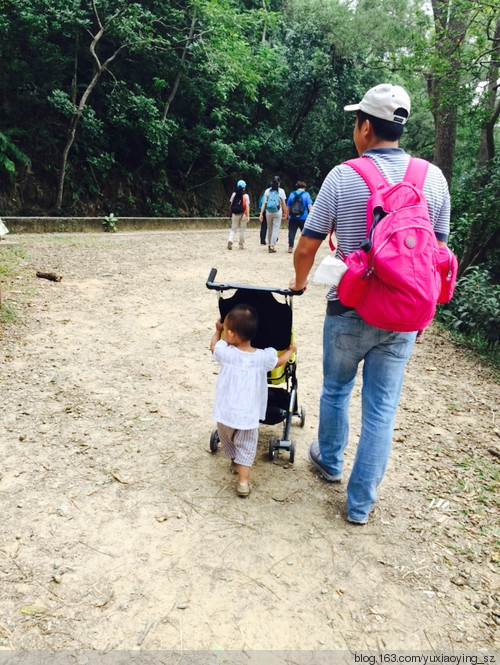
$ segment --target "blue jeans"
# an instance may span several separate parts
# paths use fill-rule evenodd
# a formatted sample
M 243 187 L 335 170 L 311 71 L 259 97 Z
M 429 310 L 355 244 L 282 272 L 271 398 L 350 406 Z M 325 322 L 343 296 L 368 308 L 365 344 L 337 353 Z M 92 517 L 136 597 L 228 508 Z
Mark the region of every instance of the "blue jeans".
M 343 473 L 344 453 L 349 437 L 349 424 L 348 411 L 350 398 L 359 363 L 363 360 L 362 407 L 361 430 L 354 464 L 347 486 L 347 513 L 352 520 L 366 521 L 378 495 L 376 490 L 384 475 L 391 450 L 395 415 L 401 392 L 405 367 L 412 352 L 417 332 L 401 333 L 382 330 L 366 324 L 355 311 L 351 310 L 343 314 L 325 316 L 323 343 L 323 386 L 320 402 L 320 415 L 318 437 L 322 463 L 333 474 Z

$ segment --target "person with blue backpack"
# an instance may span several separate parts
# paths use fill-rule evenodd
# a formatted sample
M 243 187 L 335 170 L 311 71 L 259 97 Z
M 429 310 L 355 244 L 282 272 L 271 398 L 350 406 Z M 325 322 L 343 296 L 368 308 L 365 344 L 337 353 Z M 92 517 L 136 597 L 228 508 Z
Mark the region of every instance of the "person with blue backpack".
M 275 175 L 272 179 L 270 187 L 265 190 L 259 218 L 262 224 L 265 212 L 267 221 L 267 231 L 268 237 L 269 253 L 276 253 L 275 247 L 278 237 L 282 219 L 287 220 L 286 195 L 285 191 L 280 186 L 280 177 Z
M 383 255 L 384 245 L 397 257 L 398 245 L 401 253 L 398 265 L 402 279 L 411 282 L 416 274 L 426 282 L 434 278 L 438 263 L 429 263 L 427 271 L 422 272 L 421 257 L 438 257 L 446 247 L 450 224 L 450 197 L 446 179 L 438 167 L 423 160 L 414 160 L 398 145 L 410 113 L 411 103 L 407 92 L 399 85 L 381 84 L 369 90 L 358 104 L 346 106 L 345 111 L 356 111 L 353 138 L 359 159 L 333 167 L 323 182 L 294 253 L 295 274 L 289 285 L 294 290 L 304 289 L 317 252 L 323 240 L 334 232 L 337 239 L 336 257 L 356 269 L 356 257 L 361 264 Z M 361 427 L 354 461 L 347 485 L 347 522 L 358 525 L 366 524 L 377 499 L 377 488 L 385 473 L 391 450 L 395 416 L 402 388 L 405 367 L 421 329 L 417 324 L 412 328 L 396 320 L 389 326 L 378 323 L 384 311 L 382 299 L 371 298 L 358 313 L 357 304 L 348 307 L 338 297 L 347 276 L 354 273 L 353 285 L 360 290 L 356 295 L 363 299 L 360 287 L 373 283 L 383 288 L 383 272 L 377 273 L 376 263 L 366 264 L 367 269 L 356 280 L 356 270 L 349 267 L 338 285 L 332 285 L 327 294 L 327 304 L 323 330 L 323 384 L 320 400 L 318 438 L 310 446 L 309 459 L 314 469 L 329 483 L 342 482 L 344 467 L 344 452 L 349 441 L 349 403 L 358 368 L 362 364 Z M 396 215 L 384 207 L 374 210 L 376 216 L 367 215 L 372 194 L 387 186 L 387 193 L 398 189 L 404 199 L 412 189 L 419 200 L 426 202 L 421 219 L 411 219 L 412 208 L 399 208 L 396 213 L 409 215 L 392 240 L 388 235 L 383 243 L 377 240 L 377 227 L 390 224 Z M 367 182 L 358 165 L 368 159 L 377 171 L 376 182 Z M 388 310 L 394 311 L 394 301 L 410 286 L 402 281 L 399 290 L 394 289 L 386 301 Z M 416 161 L 417 166 L 408 182 L 405 178 L 408 167 Z M 368 310 L 377 323 L 369 323 L 363 316 Z
M 306 183 L 302 181 L 298 181 L 295 186 L 296 188 L 289 196 L 287 202 L 288 217 L 289 223 L 288 246 L 288 252 L 292 253 L 296 234 L 298 229 L 303 230 L 304 223 L 312 207 L 313 203 L 311 196 L 306 190 Z

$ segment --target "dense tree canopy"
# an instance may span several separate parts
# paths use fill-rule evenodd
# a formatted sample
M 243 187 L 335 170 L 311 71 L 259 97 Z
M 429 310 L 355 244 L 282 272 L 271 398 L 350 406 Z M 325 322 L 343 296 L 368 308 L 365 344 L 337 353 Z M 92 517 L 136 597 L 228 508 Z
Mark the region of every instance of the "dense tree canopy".
M 454 190 L 479 167 L 486 167 L 495 155 L 495 125 L 499 118 L 500 0 L 276 0 L 0 0 L 0 94 L 0 201 L 2 214 L 60 213 L 170 216 L 180 214 L 216 215 L 225 213 L 227 196 L 236 178 L 246 178 L 254 202 L 275 171 L 289 189 L 298 178 L 306 180 L 313 194 L 330 168 L 352 154 L 352 118 L 343 112 L 344 104 L 358 100 L 367 88 L 383 80 L 403 84 L 413 99 L 412 117 L 404 136 L 404 148 L 438 163 Z M 475 256 L 474 248 L 465 248 L 464 255 Z

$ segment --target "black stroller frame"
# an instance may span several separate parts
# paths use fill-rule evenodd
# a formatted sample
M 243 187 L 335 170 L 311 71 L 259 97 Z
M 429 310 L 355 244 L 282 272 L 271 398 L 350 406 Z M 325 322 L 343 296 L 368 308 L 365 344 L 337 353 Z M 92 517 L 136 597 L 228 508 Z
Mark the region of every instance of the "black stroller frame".
M 259 317 L 259 328 L 256 336 L 252 341 L 253 346 L 257 348 L 273 347 L 280 351 L 287 349 L 291 343 L 293 331 L 292 324 L 292 304 L 293 296 L 302 295 L 303 291 L 295 291 L 288 289 L 214 282 L 217 272 L 217 268 L 212 268 L 206 283 L 207 288 L 218 291 L 219 295 L 218 305 L 222 322 L 229 311 L 237 304 L 248 304 L 255 308 Z M 295 455 L 295 442 L 290 439 L 292 417 L 299 417 L 299 427 L 305 427 L 305 409 L 298 406 L 296 367 L 295 353 L 284 366 L 268 372 L 268 405 L 265 419 L 259 422 L 269 425 L 273 425 L 284 422 L 282 439 L 272 435 L 269 441 L 269 459 L 273 460 L 277 450 L 289 450 L 289 461 L 293 464 Z M 220 441 L 217 430 L 213 430 L 210 440 L 210 451 L 216 453 Z M 224 291 L 234 291 L 233 295 L 224 299 L 222 295 Z M 284 297 L 284 302 L 279 301 L 274 294 Z M 286 388 L 277 387 L 284 384 Z

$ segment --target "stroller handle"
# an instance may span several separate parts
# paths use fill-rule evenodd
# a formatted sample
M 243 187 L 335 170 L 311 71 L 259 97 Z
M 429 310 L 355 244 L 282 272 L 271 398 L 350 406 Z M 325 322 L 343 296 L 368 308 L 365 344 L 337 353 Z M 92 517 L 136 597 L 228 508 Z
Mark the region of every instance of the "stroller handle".
M 236 289 L 246 289 L 276 293 L 286 296 L 295 296 L 304 294 L 304 289 L 296 291 L 289 289 L 285 289 L 277 287 L 266 287 L 237 284 L 227 283 L 228 284 L 215 283 L 214 281 L 218 270 L 214 267 L 210 272 L 206 284 L 207 288 L 213 290 L 222 291 Z

